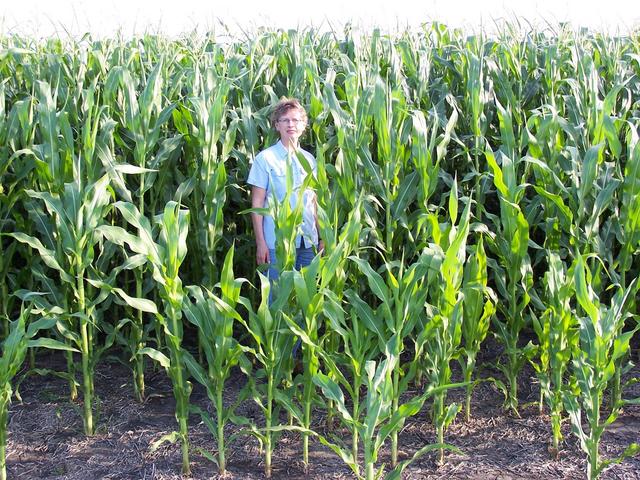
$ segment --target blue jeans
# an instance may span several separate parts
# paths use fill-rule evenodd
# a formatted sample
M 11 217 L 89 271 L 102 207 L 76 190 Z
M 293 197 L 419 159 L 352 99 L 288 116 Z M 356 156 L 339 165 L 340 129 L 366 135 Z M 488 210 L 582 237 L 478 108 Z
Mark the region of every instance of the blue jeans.
M 295 269 L 298 270 L 309 265 L 315 256 L 314 247 L 310 247 L 306 248 L 297 248 L 296 252 Z M 267 277 L 272 281 L 279 279 L 279 272 L 277 268 L 276 253 L 275 249 L 269 249 L 270 264 L 267 271 Z

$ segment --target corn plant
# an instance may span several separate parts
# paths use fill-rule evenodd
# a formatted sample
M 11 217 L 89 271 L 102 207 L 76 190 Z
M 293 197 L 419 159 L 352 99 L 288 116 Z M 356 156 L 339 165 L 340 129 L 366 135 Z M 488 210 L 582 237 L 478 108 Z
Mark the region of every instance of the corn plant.
M 229 377 L 232 368 L 239 364 L 247 376 L 250 376 L 251 365 L 245 355 L 241 346 L 234 337 L 234 323 L 243 321 L 236 310 L 240 301 L 240 292 L 242 285 L 246 280 L 241 278 L 234 278 L 233 269 L 234 246 L 226 254 L 219 284 L 220 296 L 216 295 L 210 291 L 197 286 L 187 286 L 189 299 L 185 300 L 183 309 L 186 317 L 198 330 L 206 362 L 206 368 L 199 364 L 188 351 L 184 351 L 184 359 L 192 377 L 204 386 L 216 413 L 215 425 L 208 412 L 192 404 L 192 410 L 199 414 L 216 439 L 218 453 L 216 458 L 207 453 L 207 457 L 215 460 L 220 474 L 224 476 L 226 469 L 226 444 L 224 428 L 228 420 L 239 421 L 232 407 L 224 406 L 223 397 L 226 381 Z M 241 394 L 237 403 L 244 398 Z
M 7 172 L 11 165 L 12 156 L 10 155 L 8 146 L 5 146 L 0 151 L 0 177 L 1 181 L 0 194 L 0 233 L 4 233 L 7 230 L 10 223 L 10 216 L 11 208 L 18 199 L 18 195 L 12 195 L 12 190 L 16 183 L 7 181 L 9 180 Z M 3 337 L 8 336 L 9 318 L 9 306 L 8 281 L 9 271 L 12 261 L 12 251 L 15 247 L 6 248 L 0 236 L 0 320 L 3 326 Z M 0 144 L 7 145 L 7 115 L 5 109 L 5 83 L 0 83 Z
M 13 379 L 23 365 L 28 348 L 42 347 L 52 349 L 76 352 L 74 348 L 54 339 L 45 337 L 35 338 L 38 333 L 53 328 L 57 322 L 57 318 L 47 317 L 30 322 L 31 308 L 23 305 L 19 317 L 11 323 L 9 334 L 2 343 L 2 356 L 0 360 L 0 480 L 6 480 L 7 476 L 6 469 L 6 448 L 8 411 L 13 393 L 12 384 Z
M 59 193 L 65 189 L 65 182 L 69 182 L 72 177 L 71 173 L 72 168 L 71 161 L 73 148 L 65 149 L 60 143 L 68 147 L 74 144 L 68 128 L 61 129 L 59 119 L 69 120 L 67 116 L 57 110 L 57 93 L 47 81 L 38 80 L 30 87 L 37 92 L 37 105 L 35 119 L 39 136 L 35 136 L 31 149 L 36 159 L 41 160 L 46 167 L 37 170 L 40 190 L 44 192 L 49 191 L 55 193 Z M 75 375 L 75 363 L 71 352 L 67 352 L 67 368 L 70 380 L 69 384 L 71 400 L 75 400 L 78 395 L 76 382 L 72 379 Z M 59 240 L 49 242 L 48 247 L 54 249 L 57 253 L 61 253 L 62 247 Z M 64 294 L 62 309 L 67 310 L 70 299 Z M 34 221 L 36 228 L 38 227 L 38 222 Z M 37 214 L 38 218 L 44 216 Z M 65 135 L 60 135 L 62 130 Z M 60 141 L 63 136 L 64 142 Z
M 332 323 L 339 327 L 339 322 L 336 318 L 335 306 L 339 305 L 342 295 L 333 293 L 337 286 L 344 285 L 345 279 L 345 270 L 349 255 L 357 247 L 357 230 L 360 226 L 360 211 L 361 201 L 358 201 L 356 208 L 349 216 L 348 223 L 344 225 L 336 243 L 329 239 L 323 256 L 317 256 L 307 268 L 292 273 L 296 304 L 302 315 L 301 320 L 292 321 L 288 316 L 284 317 L 293 333 L 301 338 L 303 371 L 302 380 L 302 409 L 301 416 L 298 420 L 303 431 L 303 463 L 308 467 L 308 444 L 311 425 L 311 410 L 315 395 L 314 375 L 318 372 L 321 345 L 325 345 L 325 349 L 335 350 L 336 346 L 330 329 L 322 340 L 319 335 L 322 329 L 321 320 L 329 314 L 325 310 L 325 299 L 331 295 L 332 306 L 328 308 L 333 318 Z M 295 408 L 289 408 L 290 412 L 295 412 Z
M 464 136 L 469 138 L 466 154 L 472 162 L 472 169 L 475 179 L 473 188 L 476 193 L 476 206 L 478 217 L 481 207 L 484 203 L 485 190 L 479 186 L 482 178 L 483 165 L 481 167 L 482 147 L 491 123 L 491 117 L 489 108 L 491 97 L 491 81 L 487 73 L 488 67 L 491 63 L 491 59 L 482 54 L 483 43 L 483 34 L 470 37 L 465 41 L 456 38 L 453 42 L 455 46 L 452 56 L 457 68 L 462 74 L 460 79 L 461 86 L 460 97 L 463 102 L 463 110 L 468 113 L 465 117 L 468 123 Z
M 424 304 L 430 288 L 435 280 L 440 259 L 430 251 L 424 251 L 413 265 L 406 267 L 401 260 L 395 274 L 392 262 L 385 262 L 388 283 L 363 259 L 356 257 L 350 257 L 367 280 L 369 288 L 380 302 L 379 306 L 374 310 L 353 292 L 349 292 L 348 298 L 367 327 L 378 336 L 381 351 L 386 344 L 393 356 L 399 358 L 404 351 L 407 338 L 411 335 L 424 310 Z M 399 365 L 392 372 L 392 389 L 394 397 L 390 411 L 395 414 L 399 407 L 400 396 L 407 388 L 412 376 Z M 391 431 L 391 462 L 393 467 L 397 465 L 398 443 L 398 430 Z
M 169 201 L 162 214 L 157 217 L 159 231 L 155 234 L 148 219 L 142 215 L 133 204 L 126 202 L 117 202 L 113 205 L 130 225 L 138 230 L 138 236 L 134 236 L 121 227 L 105 225 L 98 230 L 111 242 L 120 246 L 126 245 L 136 254 L 145 256 L 153 271 L 153 278 L 157 282 L 164 307 L 163 315 L 159 313 L 153 304 L 147 311 L 156 314 L 157 321 L 164 334 L 165 343 L 169 351 L 169 357 L 160 351 L 149 347 L 142 348 L 140 352 L 159 362 L 167 371 L 172 383 L 176 404 L 175 416 L 180 430 L 163 437 L 160 441 L 177 441 L 181 444 L 182 458 L 182 470 L 185 474 L 190 471 L 188 430 L 189 400 L 192 388 L 189 381 L 185 361 L 185 352 L 182 345 L 183 337 L 182 311 L 184 300 L 184 292 L 179 274 L 179 269 L 187 253 L 186 240 L 188 232 L 189 212 L 180 208 L 177 202 Z
M 337 375 L 338 383 L 328 375 L 319 372 L 314 377 L 314 381 L 322 391 L 325 397 L 333 401 L 343 423 L 353 432 L 357 432 L 356 439 L 361 439 L 364 464 L 364 475 L 360 470 L 357 458 L 353 456 L 354 447 L 349 448 L 338 441 L 331 441 L 321 436 L 320 441 L 338 454 L 359 479 L 372 480 L 382 477 L 385 465 L 375 468 L 378 457 L 387 439 L 401 428 L 406 419 L 418 413 L 426 400 L 443 388 L 451 388 L 454 384 L 436 388 L 429 388 L 426 392 L 411 399 L 397 408 L 393 408 L 394 400 L 392 370 L 397 367 L 398 358 L 393 355 L 390 348 L 396 340 L 392 338 L 385 347 L 383 359 L 378 362 L 371 360 L 366 360 L 363 367 L 362 385 L 349 386 L 349 382 L 342 374 Z M 437 448 L 457 449 L 448 445 L 427 445 L 416 452 L 413 457 L 398 464 L 390 474 L 388 478 L 398 478 L 408 465 L 426 453 Z M 366 394 L 358 408 L 352 411 L 358 415 L 353 417 L 345 402 L 345 397 L 340 385 L 356 393 L 354 387 L 366 389 Z M 331 369 L 332 373 L 337 373 L 334 365 Z M 354 361 L 357 357 L 351 357 Z
M 206 262 L 206 266 L 203 270 L 204 284 L 211 289 L 218 276 L 216 257 L 217 246 L 222 238 L 224 222 L 223 214 L 226 200 L 227 174 L 225 163 L 235 140 L 236 126 L 232 125 L 226 129 L 225 120 L 227 95 L 231 85 L 230 80 L 219 75 L 210 67 L 201 72 L 197 67 L 194 73 L 194 95 L 189 99 L 193 112 L 174 110 L 174 117 L 186 138 L 193 139 L 197 162 L 192 166 L 195 186 L 192 198 L 195 208 L 193 213 L 194 231 L 198 232 L 197 251 Z M 218 143 L 223 145 L 219 153 Z
M 318 222 L 320 226 L 321 236 L 325 243 L 324 260 L 322 268 L 319 288 L 332 298 L 335 303 L 340 304 L 343 300 L 349 273 L 349 269 L 354 266 L 347 258 L 358 248 L 362 224 L 362 213 L 363 197 L 361 193 L 349 215 L 346 223 L 340 232 L 337 223 L 331 224 L 323 208 L 318 205 Z M 327 333 L 322 339 L 321 343 L 324 350 L 334 352 L 340 349 L 340 335 L 332 329 L 327 329 Z M 331 426 L 335 413 L 331 400 L 327 405 L 327 424 Z
M 453 110 L 441 138 L 438 135 L 437 124 L 439 120 L 436 110 L 430 132 L 424 113 L 418 110 L 412 113 L 413 130 L 412 135 L 412 159 L 420 179 L 420 187 L 417 194 L 422 211 L 426 213 L 429 209 L 429 201 L 434 194 L 438 183 L 438 176 L 440 164 L 445 155 L 458 118 L 457 110 Z
M 473 376 L 476 366 L 477 357 L 482 343 L 485 339 L 489 331 L 491 319 L 495 312 L 495 294 L 487 285 L 487 261 L 482 236 L 478 236 L 478 243 L 473 247 L 472 253 L 464 266 L 464 274 L 462 291 L 463 295 L 463 316 L 461 334 L 462 334 L 459 361 L 463 374 L 463 380 L 466 385 L 465 412 L 465 417 L 468 422 L 471 417 L 471 398 L 474 386 Z
M 142 92 L 138 95 L 136 91 L 136 82 L 130 71 L 125 67 L 120 66 L 113 68 L 105 82 L 105 96 L 115 109 L 112 114 L 121 116 L 120 123 L 124 131 L 114 131 L 115 141 L 131 153 L 130 164 L 134 166 L 138 188 L 128 187 L 117 169 L 115 158 L 106 150 L 101 151 L 101 158 L 118 191 L 127 202 L 135 202 L 141 215 L 145 215 L 146 209 L 145 195 L 153 187 L 158 167 L 168 159 L 171 154 L 180 144 L 180 136 L 162 139 L 163 127 L 170 117 L 175 105 L 163 105 L 163 91 L 165 60 L 161 58 L 150 73 Z M 144 356 L 140 353 L 144 347 L 144 315 L 141 310 L 137 310 L 130 330 L 131 344 L 136 345 L 133 352 L 134 357 L 134 392 L 139 401 L 144 400 Z M 144 272 L 141 268 L 135 270 L 135 297 L 143 297 Z M 155 211 L 156 198 L 154 196 L 151 211 Z
M 500 152 L 502 166 L 498 164 L 492 151 L 486 151 L 486 158 L 493 174 L 494 185 L 498 191 L 500 206 L 500 216 L 496 220 L 497 235 L 492 243 L 500 260 L 500 266 L 495 273 L 498 291 L 505 297 L 506 303 L 499 303 L 499 315 L 494 317 L 494 324 L 497 330 L 496 335 L 504 345 L 506 362 L 498 365 L 507 379 L 508 395 L 507 401 L 509 409 L 518 414 L 517 377 L 527 357 L 525 350 L 518 345 L 520 331 L 527 324 L 524 311 L 530 300 L 528 292 L 533 282 L 528 250 L 529 234 L 529 225 L 519 205 L 524 193 L 524 186 L 519 184 L 516 175 L 516 166 L 511 158 Z
M 278 282 L 279 286 L 277 295 L 269 303 L 271 284 L 269 280 L 259 272 L 261 287 L 261 302 L 256 312 L 248 301 L 240 300 L 248 310 L 250 316 L 243 323 L 252 341 L 252 346 L 242 348 L 261 366 L 256 374 L 256 378 L 263 378 L 265 383 L 256 383 L 253 398 L 264 414 L 265 424 L 262 429 L 253 423 L 248 431 L 258 439 L 264 448 L 264 469 L 266 478 L 272 478 L 272 456 L 274 444 L 282 430 L 278 428 L 278 409 L 275 402 L 279 399 L 286 401 L 286 397 L 279 390 L 281 382 L 290 376 L 291 365 L 290 360 L 293 347 L 293 337 L 289 331 L 283 310 L 289 301 L 289 296 L 293 287 L 291 276 L 283 272 Z
M 143 320 L 144 312 L 152 313 L 144 308 L 133 308 L 134 312 L 128 314 L 129 318 L 126 322 L 128 329 L 128 334 L 120 336 L 120 343 L 131 356 L 130 361 L 133 373 L 133 387 L 136 398 L 140 401 L 144 398 L 144 361 L 143 356 L 140 352 L 146 343 L 145 325 Z M 126 185 L 125 174 L 149 174 L 154 170 L 123 163 L 118 163 L 115 157 L 113 147 L 105 143 L 105 145 L 98 145 L 97 154 L 100 159 L 115 190 L 128 201 L 132 201 L 132 196 Z M 135 277 L 140 277 L 141 269 L 145 268 L 146 260 L 134 267 L 126 270 L 132 270 Z M 143 294 L 142 288 L 135 288 L 135 298 L 140 298 Z M 126 287 L 128 283 L 129 274 L 125 280 L 119 283 Z M 112 139 L 107 143 L 113 143 Z
M 633 283 L 624 290 L 618 289 L 611 300 L 610 307 L 601 303 L 592 289 L 592 277 L 591 272 L 583 257 L 578 254 L 573 267 L 576 298 L 585 315 L 578 315 L 579 331 L 579 348 L 575 349 L 572 356 L 571 372 L 573 377 L 571 388 L 565 389 L 563 396 L 564 404 L 571 421 L 572 431 L 579 441 L 582 449 L 587 455 L 586 475 L 589 480 L 595 480 L 607 466 L 640 452 L 640 445 L 633 443 L 617 459 L 601 460 L 599 449 L 600 439 L 607 426 L 611 425 L 617 417 L 622 401 L 611 405 L 611 411 L 605 420 L 601 419 L 603 396 L 609 383 L 614 376 L 616 361 L 628 353 L 630 340 L 640 326 L 636 326 L 633 330 L 622 332 L 622 326 L 626 318 L 624 306 L 634 287 Z M 583 424 L 583 415 L 585 416 L 586 428 Z
M 95 350 L 97 341 L 94 314 L 95 306 L 104 300 L 104 296 L 98 295 L 94 298 L 87 298 L 87 275 L 92 274 L 94 278 L 101 279 L 93 269 L 95 260 L 94 250 L 103 237 L 98 232 L 110 207 L 111 195 L 108 188 L 108 177 L 104 176 L 93 184 L 85 186 L 78 182 L 65 184 L 64 192 L 60 195 L 44 192 L 26 191 L 29 196 L 43 201 L 48 212 L 54 219 L 53 223 L 48 225 L 43 219 L 43 243 L 40 239 L 18 232 L 11 234 L 15 239 L 28 245 L 37 251 L 46 265 L 52 269 L 62 282 L 68 292 L 62 305 L 56 305 L 62 309 L 60 329 L 65 338 L 76 345 L 81 354 L 84 432 L 88 435 L 94 434 L 93 410 L 94 392 L 94 371 L 97 358 Z
M 269 326 L 260 328 L 260 317 L 266 325 L 283 324 L 277 328 L 284 328 L 288 324 L 296 329 L 298 324 L 286 313 L 290 310 L 288 304 L 288 298 L 294 286 L 300 297 L 300 303 L 305 321 L 305 327 L 309 328 L 312 336 L 316 337 L 317 327 L 317 316 L 322 307 L 322 292 L 315 292 L 313 287 L 319 264 L 319 260 L 312 264 L 312 271 L 304 277 L 293 271 L 296 254 L 296 238 L 299 233 L 303 207 L 302 196 L 307 188 L 317 183 L 306 158 L 300 152 L 296 156 L 306 173 L 304 181 L 294 189 L 293 173 L 290 167 L 286 169 L 286 191 L 281 201 L 274 196 L 268 202 L 268 206 L 264 208 L 254 208 L 244 211 L 260 215 L 269 215 L 273 217 L 275 225 L 276 247 L 276 266 L 279 278 L 265 290 L 264 283 L 261 288 L 261 294 L 267 293 L 269 302 L 277 302 L 265 309 L 261 304 L 257 314 L 252 313 L 249 318 L 254 320 L 246 325 L 257 344 L 257 349 L 252 350 L 252 354 L 258 358 L 267 377 L 267 401 L 258 403 L 265 413 L 266 425 L 263 434 L 254 428 L 253 433 L 265 446 L 265 475 L 271 476 L 271 449 L 275 431 L 272 424 L 273 400 L 279 395 L 279 400 L 292 416 L 297 418 L 303 425 L 303 448 L 305 465 L 308 465 L 308 426 L 311 420 L 311 399 L 313 388 L 309 371 L 304 375 L 303 400 L 304 412 L 302 413 L 277 390 L 278 383 L 292 373 L 284 368 L 274 368 L 272 362 L 278 345 L 283 348 L 292 337 L 280 332 L 276 335 Z M 317 368 L 317 361 L 313 349 L 305 348 L 306 370 Z M 260 340 L 265 345 L 261 350 Z M 280 311 L 274 310 L 276 303 Z M 295 161 L 292 156 L 288 162 Z M 259 281 L 264 282 L 262 274 Z
M 371 117 L 369 113 L 369 106 L 371 93 L 368 89 L 364 89 L 362 75 L 357 66 L 350 62 L 346 66 L 344 73 L 346 77 L 344 87 L 348 92 L 346 100 L 348 104 L 348 111 L 342 108 L 336 92 L 335 78 L 337 73 L 332 69 L 327 72 L 323 90 L 323 102 L 330 113 L 336 132 L 337 150 L 335 164 L 327 164 L 336 184 L 336 194 L 340 194 L 343 199 L 344 208 L 349 208 L 355 204 L 357 197 L 357 192 L 362 192 L 365 187 L 364 177 L 359 172 L 360 165 L 365 161 L 369 164 L 371 153 L 367 150 L 373 139 L 371 128 Z
M 306 431 L 310 430 L 311 424 L 311 410 L 315 394 L 315 387 L 312 380 L 313 375 L 317 373 L 319 365 L 319 358 L 317 348 L 326 292 L 318 286 L 319 271 L 321 267 L 321 256 L 316 256 L 312 263 L 301 271 L 292 272 L 296 303 L 301 312 L 301 319 L 297 316 L 291 319 L 288 315 L 283 316 L 292 332 L 302 339 L 302 357 L 303 371 L 301 385 L 302 389 L 301 400 L 302 411 L 298 411 L 293 404 L 287 403 L 287 410 L 296 417 L 303 431 L 302 436 L 303 465 L 308 469 L 309 461 L 309 435 Z
M 562 439 L 561 426 L 564 408 L 563 399 L 563 392 L 566 387 L 566 374 L 572 354 L 577 348 L 578 334 L 570 303 L 574 292 L 571 278 L 567 278 L 564 264 L 556 253 L 548 252 L 548 260 L 549 268 L 545 275 L 545 283 L 547 291 L 546 303 L 547 307 L 540 319 L 533 317 L 533 326 L 539 340 L 538 353 L 539 361 L 532 361 L 540 382 L 541 398 L 540 409 L 545 400 L 550 410 L 552 434 L 552 455 L 557 456 L 559 452 L 559 444 Z
M 376 464 L 380 450 L 391 433 L 397 430 L 399 422 L 403 420 L 408 416 L 417 413 L 421 406 L 418 401 L 410 405 L 403 405 L 401 412 L 405 415 L 392 415 L 391 410 L 393 399 L 393 382 L 391 376 L 392 371 L 397 365 L 397 360 L 387 348 L 385 358 L 378 364 L 372 360 L 368 360 L 364 366 L 364 383 L 367 392 L 358 413 L 363 417 L 352 417 L 345 403 L 344 395 L 339 385 L 328 376 L 322 373 L 317 373 L 314 380 L 325 396 L 333 401 L 342 420 L 351 430 L 359 432 L 356 438 L 362 439 L 364 459 L 364 475 L 361 475 L 357 463 L 357 459 L 352 456 L 353 449 L 346 448 L 338 444 L 329 444 L 352 469 L 358 477 L 368 480 L 381 477 L 384 465 L 376 472 Z
M 433 236 L 436 243 L 434 256 L 438 259 L 438 281 L 434 282 L 435 287 L 431 293 L 431 300 L 434 304 L 433 312 L 427 320 L 423 330 L 418 332 L 416 356 L 424 355 L 424 362 L 429 385 L 439 389 L 434 397 L 433 412 L 433 420 L 436 430 L 437 444 L 444 444 L 444 431 L 455 418 L 461 407 L 455 404 L 446 405 L 446 389 L 440 388 L 451 383 L 451 362 L 457 357 L 462 336 L 463 310 L 464 306 L 462 284 L 464 276 L 464 266 L 466 258 L 466 245 L 469 232 L 471 200 L 468 201 L 457 225 L 458 210 L 457 182 L 454 182 L 449 199 L 449 214 L 452 224 L 448 233 L 448 238 L 441 234 L 439 224 L 434 220 Z M 444 463 L 444 448 L 439 451 L 439 464 Z
M 628 282 L 627 277 L 632 270 L 634 254 L 640 249 L 640 142 L 636 126 L 630 125 L 628 136 L 628 153 L 624 171 L 624 178 L 622 186 L 622 198 L 620 204 L 620 219 L 621 249 L 616 261 L 617 269 L 620 273 L 620 283 L 622 288 L 626 287 Z M 612 384 L 612 402 L 619 402 L 622 396 L 621 381 L 622 366 L 618 363 Z M 630 302 L 630 311 L 637 302 L 632 298 Z
M 366 374 L 365 367 L 368 361 L 374 360 L 379 354 L 379 340 L 375 332 L 367 328 L 358 315 L 357 309 L 351 308 L 347 317 L 335 294 L 331 291 L 325 300 L 325 307 L 324 312 L 333 333 L 339 338 L 341 348 L 327 348 L 335 346 L 331 343 L 321 348 L 320 352 L 325 368 L 325 375 L 327 379 L 332 381 L 347 393 L 351 401 L 350 418 L 356 420 L 346 423 L 351 439 L 351 451 L 345 446 L 338 450 L 338 454 L 350 465 L 356 475 L 360 475 L 360 468 L 358 463 L 359 447 L 361 441 L 358 421 L 361 417 L 363 408 L 361 394 L 362 387 L 366 384 L 365 379 Z M 337 444 L 337 440 L 332 438 L 332 443 Z M 314 382 L 318 383 L 318 379 L 314 376 Z M 332 397 L 326 397 L 331 402 Z

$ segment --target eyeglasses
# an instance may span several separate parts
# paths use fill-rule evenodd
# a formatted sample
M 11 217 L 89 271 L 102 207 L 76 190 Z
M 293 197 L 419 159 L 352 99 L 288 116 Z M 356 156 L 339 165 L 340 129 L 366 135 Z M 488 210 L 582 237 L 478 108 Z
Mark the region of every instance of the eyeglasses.
M 304 123 L 304 120 L 303 119 L 293 118 L 294 119 L 288 118 L 281 118 L 276 121 L 279 123 L 283 123 L 290 124 L 288 123 L 295 124 L 299 124 Z

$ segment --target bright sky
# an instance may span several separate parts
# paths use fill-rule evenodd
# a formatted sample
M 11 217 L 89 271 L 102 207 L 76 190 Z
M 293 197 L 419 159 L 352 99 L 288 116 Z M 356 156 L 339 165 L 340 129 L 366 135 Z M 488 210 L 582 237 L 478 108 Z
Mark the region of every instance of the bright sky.
M 494 19 L 524 19 L 537 25 L 567 21 L 576 27 L 585 26 L 595 29 L 623 33 L 640 28 L 640 0 L 402 0 L 314 0 L 310 2 L 302 0 L 128 0 L 3 0 L 0 9 L 0 33 L 18 33 L 36 36 L 67 35 L 79 36 L 86 32 L 96 36 L 112 35 L 119 31 L 126 36 L 147 31 L 160 32 L 173 36 L 195 30 L 205 31 L 214 28 L 217 33 L 222 33 L 219 26 L 219 18 L 234 31 L 261 26 L 272 26 L 282 28 L 294 28 L 298 26 L 339 27 L 350 20 L 355 24 L 367 27 L 375 25 L 387 30 L 394 30 L 407 25 L 417 26 L 426 21 L 437 20 L 451 26 L 476 27 L 482 25 L 490 29 L 494 24 Z

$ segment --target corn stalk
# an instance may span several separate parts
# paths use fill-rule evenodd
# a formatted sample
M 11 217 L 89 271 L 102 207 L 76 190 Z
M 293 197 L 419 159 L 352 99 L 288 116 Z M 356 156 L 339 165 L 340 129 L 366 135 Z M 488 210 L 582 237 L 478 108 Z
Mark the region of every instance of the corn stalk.
M 595 480 L 608 465 L 640 452 L 640 445 L 633 443 L 617 459 L 601 460 L 599 449 L 600 440 L 606 428 L 614 422 L 623 402 L 614 403 L 606 419 L 600 418 L 604 393 L 615 373 L 616 363 L 619 359 L 628 353 L 630 339 L 640 327 L 623 333 L 622 326 L 626 317 L 624 306 L 634 287 L 633 282 L 626 290 L 617 289 L 609 307 L 601 303 L 593 291 L 591 272 L 579 253 L 573 266 L 576 297 L 586 316 L 578 315 L 579 329 L 579 348 L 574 350 L 571 367 L 572 379 L 571 388 L 566 389 L 563 395 L 564 403 L 572 424 L 572 429 L 587 457 L 586 475 L 589 480 Z M 586 429 L 583 424 L 582 415 L 585 415 Z
M 23 305 L 19 317 L 15 321 L 11 322 L 9 334 L 2 344 L 2 357 L 0 357 L 0 480 L 7 480 L 6 463 L 6 452 L 8 412 L 13 392 L 12 385 L 12 380 L 23 365 L 28 349 L 39 347 L 66 351 L 77 352 L 74 348 L 56 340 L 44 337 L 35 338 L 42 330 L 46 331 L 54 327 L 57 321 L 53 317 L 43 318 L 30 322 L 31 308 Z
M 236 422 L 249 422 L 234 415 L 234 407 L 224 406 L 223 395 L 226 381 L 229 377 L 233 368 L 238 365 L 246 375 L 250 376 L 251 366 L 239 343 L 234 337 L 234 323 L 243 321 L 237 310 L 238 304 L 241 303 L 240 291 L 245 279 L 234 277 L 233 268 L 234 248 L 232 247 L 226 255 L 218 285 L 220 292 L 219 296 L 196 285 L 187 287 L 189 299 L 185 301 L 183 309 L 186 317 L 198 330 L 206 362 L 205 367 L 198 363 L 189 352 L 184 351 L 184 360 L 189 371 L 194 378 L 205 387 L 216 414 L 215 425 L 208 412 L 192 404 L 192 411 L 199 414 L 216 439 L 218 452 L 216 461 L 220 475 L 224 475 L 226 470 L 226 445 L 231 442 L 225 438 L 224 426 L 230 420 Z M 239 404 L 245 395 L 240 395 L 235 405 Z M 214 458 L 210 454 L 206 453 L 209 458 Z
M 151 301 L 146 301 L 147 309 L 139 308 L 139 310 L 154 313 L 159 327 L 164 334 L 165 343 L 169 351 L 169 357 L 160 351 L 146 346 L 140 352 L 159 362 L 166 370 L 171 380 L 176 401 L 176 414 L 179 430 L 164 437 L 153 445 L 157 446 L 164 441 L 177 441 L 181 444 L 182 458 L 182 472 L 187 475 L 190 471 L 188 430 L 189 400 L 192 388 L 188 378 L 184 350 L 182 346 L 183 336 L 182 311 L 184 299 L 184 292 L 179 274 L 179 269 L 187 253 L 186 240 L 188 232 L 189 212 L 180 208 L 178 203 L 170 201 L 156 220 L 159 225 L 159 231 L 155 234 L 148 219 L 142 215 L 133 204 L 126 202 L 116 202 L 114 206 L 131 226 L 138 230 L 138 236 L 134 236 L 121 227 L 106 225 L 100 228 L 101 233 L 111 242 L 120 246 L 126 245 L 136 254 L 144 256 L 152 269 L 154 279 L 157 283 L 163 303 L 163 314 L 160 314 Z

